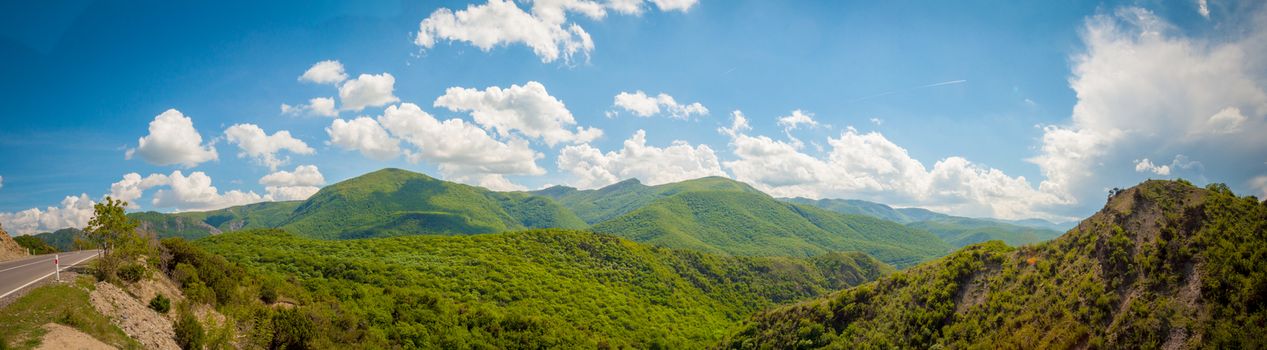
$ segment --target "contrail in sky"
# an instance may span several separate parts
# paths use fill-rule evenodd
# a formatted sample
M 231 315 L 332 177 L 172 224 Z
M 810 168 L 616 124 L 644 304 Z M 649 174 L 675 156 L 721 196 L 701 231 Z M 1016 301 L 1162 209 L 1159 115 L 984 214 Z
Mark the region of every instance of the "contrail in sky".
M 966 83 L 968 81 L 962 79 L 958 80 L 953 80 L 940 82 L 907 88 L 906 89 L 894 90 L 850 100 L 849 103 L 895 94 L 903 92 L 907 92 L 919 89 Z

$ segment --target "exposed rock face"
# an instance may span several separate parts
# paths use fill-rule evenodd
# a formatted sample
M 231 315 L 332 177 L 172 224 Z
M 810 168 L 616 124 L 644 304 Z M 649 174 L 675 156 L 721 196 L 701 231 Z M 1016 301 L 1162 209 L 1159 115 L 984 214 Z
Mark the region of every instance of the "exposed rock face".
M 28 255 L 26 249 L 23 248 L 12 239 L 2 227 L 0 227 L 0 261 L 9 260 L 24 257 Z
M 97 310 L 108 317 L 127 334 L 138 341 L 147 349 L 180 350 L 174 339 L 175 333 L 171 321 L 162 315 L 150 309 L 146 305 L 129 295 L 123 290 L 110 283 L 98 282 L 95 289 L 90 295 L 90 301 Z

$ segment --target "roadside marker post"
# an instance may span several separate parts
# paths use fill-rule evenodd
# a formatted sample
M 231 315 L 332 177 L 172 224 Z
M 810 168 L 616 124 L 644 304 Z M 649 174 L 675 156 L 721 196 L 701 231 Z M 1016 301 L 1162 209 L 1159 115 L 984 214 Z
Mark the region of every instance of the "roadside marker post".
M 55 265 L 56 282 L 60 282 L 60 266 L 59 255 L 55 255 L 54 261 Z

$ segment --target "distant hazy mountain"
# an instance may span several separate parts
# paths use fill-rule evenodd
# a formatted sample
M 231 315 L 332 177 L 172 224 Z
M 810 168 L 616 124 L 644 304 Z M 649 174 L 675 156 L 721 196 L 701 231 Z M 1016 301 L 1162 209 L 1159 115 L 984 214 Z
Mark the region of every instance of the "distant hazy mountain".
M 1032 219 L 1013 221 L 959 217 L 935 212 L 920 208 L 893 208 L 888 205 L 861 200 L 785 198 L 787 202 L 809 205 L 841 213 L 871 216 L 904 224 L 909 227 L 925 230 L 934 234 L 946 242 L 956 247 L 960 247 L 991 240 L 1001 240 L 1012 246 L 1041 242 L 1060 236 L 1064 230 L 1056 230 L 1049 227 L 1057 227 L 1061 225 L 1038 219 Z
M 782 348 L 795 343 L 797 348 L 849 348 L 861 343 L 880 348 L 972 348 L 995 349 L 1026 348 L 1188 348 L 1245 349 L 1266 347 L 1267 320 L 1267 258 L 1267 206 L 1252 197 L 1239 198 L 1218 184 L 1202 190 L 1182 181 L 1149 181 L 1111 197 L 1104 209 L 1053 241 L 1017 249 L 993 242 L 967 247 L 950 255 L 881 280 L 814 300 L 776 308 L 759 314 L 733 334 L 722 348 Z

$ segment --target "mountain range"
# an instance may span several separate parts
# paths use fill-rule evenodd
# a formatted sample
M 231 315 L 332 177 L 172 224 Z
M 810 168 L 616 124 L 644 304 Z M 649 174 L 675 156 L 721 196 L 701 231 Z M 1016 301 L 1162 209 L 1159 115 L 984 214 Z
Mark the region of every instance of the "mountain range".
M 1000 239 L 1017 246 L 1055 237 L 1057 232 L 986 220 L 956 217 L 915 208 L 894 209 L 882 204 L 850 200 L 777 199 L 741 182 L 719 177 L 709 177 L 653 186 L 631 179 L 598 189 L 586 190 L 557 186 L 530 192 L 500 192 L 436 179 L 423 174 L 397 169 L 383 169 L 327 186 L 307 200 L 259 203 L 210 211 L 173 213 L 141 212 L 128 214 L 141 223 L 140 230 L 162 237 L 198 238 L 242 229 L 279 228 L 307 238 L 345 239 L 415 235 L 460 235 L 505 232 L 538 228 L 587 229 L 656 245 L 727 255 L 754 256 L 813 256 L 834 251 L 861 251 L 901 268 L 946 254 L 953 248 L 985 240 Z M 37 234 L 59 250 L 69 248 L 73 231 Z

